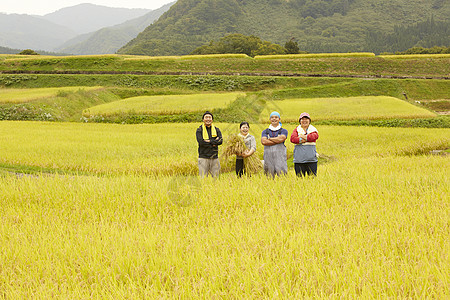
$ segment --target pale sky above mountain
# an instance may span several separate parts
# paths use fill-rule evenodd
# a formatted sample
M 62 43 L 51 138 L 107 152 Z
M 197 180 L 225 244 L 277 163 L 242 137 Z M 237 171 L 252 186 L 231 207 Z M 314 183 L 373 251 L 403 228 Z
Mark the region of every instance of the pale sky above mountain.
M 88 0 L 84 1 L 76 0 L 43 0 L 39 1 L 35 0 L 0 0 L 0 13 L 5 13 L 9 14 L 14 13 L 20 14 L 43 15 L 54 12 L 62 8 L 68 7 L 83 3 L 90 3 L 109 7 L 132 8 L 136 8 L 155 9 L 159 8 L 165 4 L 172 2 L 174 0 Z

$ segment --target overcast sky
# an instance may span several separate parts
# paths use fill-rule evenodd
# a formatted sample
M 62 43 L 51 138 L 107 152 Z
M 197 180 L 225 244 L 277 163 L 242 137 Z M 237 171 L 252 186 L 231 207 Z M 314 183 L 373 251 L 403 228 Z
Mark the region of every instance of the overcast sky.
M 130 8 L 137 8 L 156 9 L 175 0 L 84 0 L 86 1 L 80 0 L 0 0 L 0 12 L 7 13 L 29 14 L 38 15 L 43 15 L 54 12 L 59 9 L 83 3 L 89 3 L 111 7 Z

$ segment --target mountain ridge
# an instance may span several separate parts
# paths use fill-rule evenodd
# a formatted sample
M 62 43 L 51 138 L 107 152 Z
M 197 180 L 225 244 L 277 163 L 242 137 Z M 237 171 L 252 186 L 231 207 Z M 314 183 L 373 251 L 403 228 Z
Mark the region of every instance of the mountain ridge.
M 136 9 L 110 7 L 88 3 L 83 3 L 77 5 L 66 7 L 45 15 L 41 17 L 46 20 L 69 28 L 80 34 L 88 33 L 102 28 L 116 25 L 124 22 L 128 20 L 140 17 L 153 10 L 150 9 L 144 9 L 134 8 Z
M 85 34 L 80 35 L 68 41 L 54 50 L 61 52 L 79 55 L 92 54 L 112 54 L 132 39 L 136 37 L 138 33 L 145 29 L 149 25 L 159 18 L 162 14 L 168 10 L 175 2 L 172 2 L 157 9 L 153 10 L 142 16 L 131 20 L 128 20 L 123 23 L 116 25 L 99 29 L 99 30 Z
M 28 49 L 50 50 L 59 45 L 61 41 L 76 36 L 75 32 L 68 28 L 34 16 L 13 14 L 0 14 L 0 45 L 11 48 Z
M 43 16 L 23 14 L 12 14 L 0 13 L 0 46 L 19 49 L 31 49 L 47 51 L 54 51 L 67 41 L 75 37 L 86 28 L 91 28 L 93 32 L 104 27 L 105 23 L 116 25 L 135 18 L 130 17 L 129 14 L 123 14 L 127 17 L 117 17 L 117 12 L 132 12 L 132 16 L 136 15 L 135 9 L 120 9 L 87 4 L 71 6 Z M 59 25 L 56 16 L 64 16 L 69 20 L 77 19 L 81 29 L 74 28 L 64 25 L 64 21 Z M 97 13 L 98 17 L 84 18 L 90 15 L 89 11 L 96 11 L 99 9 L 104 13 Z M 137 14 L 139 17 L 153 10 L 137 9 Z M 106 19 L 99 23 L 97 19 Z M 72 11 L 72 17 L 67 16 Z M 105 15 L 110 14 L 110 17 L 106 18 Z M 71 21 L 67 21 L 68 26 Z M 121 46 L 127 42 L 125 40 Z

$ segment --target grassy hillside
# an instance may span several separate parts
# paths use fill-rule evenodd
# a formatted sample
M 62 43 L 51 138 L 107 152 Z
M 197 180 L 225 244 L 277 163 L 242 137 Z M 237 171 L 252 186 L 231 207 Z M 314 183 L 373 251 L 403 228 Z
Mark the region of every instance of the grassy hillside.
M 279 0 L 268 1 L 264 0 L 241 1 L 229 0 L 220 0 L 216 1 L 206 0 L 197 1 L 189 0 L 180 0 L 155 23 L 151 25 L 121 49 L 118 53 L 127 54 L 152 55 L 175 55 L 188 54 L 198 47 L 231 33 L 238 33 L 257 36 L 265 40 L 282 44 L 294 37 L 298 42 L 301 50 L 312 52 L 324 52 L 375 51 L 367 40 L 367 34 L 371 32 L 393 33 L 395 26 L 408 25 L 426 20 L 433 16 L 436 21 L 447 21 L 450 14 L 450 5 L 448 1 L 394 0 L 333 0 L 329 1 L 293 0 L 289 1 Z
M 122 98 L 137 96 L 165 94 L 187 94 L 199 91 L 262 91 L 273 99 L 328 97 L 375 96 L 385 95 L 404 99 L 406 94 L 409 100 L 436 100 L 449 98 L 450 92 L 450 87 L 447 80 L 415 79 L 348 78 L 312 77 L 269 77 L 247 76 L 218 76 L 206 75 L 202 76 L 186 75 L 181 76 L 145 75 L 73 75 L 0 75 L 0 87 L 17 89 L 24 88 L 41 88 L 86 86 L 87 87 L 102 86 L 107 87 Z
M 82 88 L 85 90 L 99 89 L 101 87 L 60 87 L 58 88 L 48 88 L 26 89 L 0 89 L 0 104 L 9 103 L 24 103 L 33 101 L 45 98 L 54 97 L 58 95 L 64 95 L 78 90 Z
M 86 87 L 87 88 L 59 88 L 41 89 L 43 94 L 48 94 L 44 98 L 38 97 L 35 94 L 31 96 L 36 100 L 30 100 L 30 90 L 23 90 L 26 95 L 19 96 L 17 92 L 13 93 L 17 97 L 15 101 L 20 103 L 0 103 L 0 120 L 41 121 L 72 121 L 79 122 L 82 118 L 82 113 L 83 109 L 108 102 L 121 100 L 118 96 L 106 90 L 102 89 Z

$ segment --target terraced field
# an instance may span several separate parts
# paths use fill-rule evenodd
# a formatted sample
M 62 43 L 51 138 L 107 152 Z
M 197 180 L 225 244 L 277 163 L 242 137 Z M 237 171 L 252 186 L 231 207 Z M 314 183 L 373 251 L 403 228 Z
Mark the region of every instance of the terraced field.
M 245 96 L 245 93 L 210 93 L 208 94 L 174 95 L 152 96 L 146 96 L 134 97 L 97 106 L 92 107 L 84 111 L 83 115 L 87 117 L 96 116 L 107 116 L 124 114 L 151 115 L 164 115 L 188 113 L 225 108 L 230 105 L 240 96 Z
M 333 98 L 288 99 L 279 101 L 272 101 L 262 113 L 259 120 L 263 121 L 266 120 L 271 111 L 276 110 L 282 114 L 283 121 L 288 122 L 298 122 L 298 118 L 301 112 L 305 111 L 310 113 L 314 120 L 370 120 L 381 119 L 404 118 L 418 118 L 435 117 L 436 114 L 426 109 L 411 104 L 397 98 L 382 96 L 365 96 L 361 97 Z
M 124 56 L 44 57 L 0 56 L 0 72 L 12 74 L 0 74 L 0 299 L 154 299 L 158 298 L 203 299 L 348 299 L 446 299 L 450 297 L 449 253 L 450 227 L 449 178 L 450 118 L 435 114 L 447 112 L 450 94 L 448 57 L 377 57 L 367 54 L 338 56 L 330 55 L 257 59 L 242 56 L 176 57 L 159 58 Z M 281 111 L 283 126 L 290 134 L 298 124 L 298 114 L 309 111 L 319 132 L 317 148 L 319 154 L 318 177 L 297 178 L 292 167 L 293 144 L 286 140 L 289 170 L 286 176 L 272 179 L 261 173 L 238 179 L 234 172 L 234 158 L 225 160 L 220 146 L 221 176 L 216 179 L 197 177 L 197 143 L 195 135 L 203 110 L 212 110 L 225 139 L 239 130 L 239 122 L 250 121 L 250 132 L 258 139 L 256 157 L 263 159 L 263 147 L 259 142 L 260 132 L 268 126 L 267 114 L 273 110 Z

